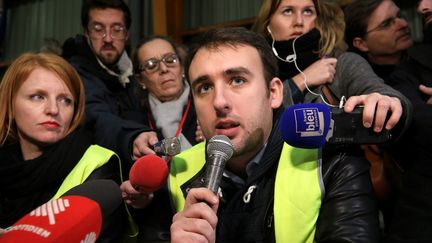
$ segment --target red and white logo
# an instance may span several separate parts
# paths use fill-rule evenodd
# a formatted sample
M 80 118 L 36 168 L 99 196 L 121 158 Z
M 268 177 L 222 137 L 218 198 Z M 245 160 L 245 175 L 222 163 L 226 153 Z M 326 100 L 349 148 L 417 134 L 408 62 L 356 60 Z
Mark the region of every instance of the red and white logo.
M 30 216 L 37 217 L 48 217 L 50 226 L 51 225 L 55 225 L 56 221 L 55 219 L 55 215 L 59 214 L 66 211 L 66 210 L 70 205 L 69 200 L 60 198 L 58 199 L 52 200 L 40 206 L 34 210 L 30 212 Z

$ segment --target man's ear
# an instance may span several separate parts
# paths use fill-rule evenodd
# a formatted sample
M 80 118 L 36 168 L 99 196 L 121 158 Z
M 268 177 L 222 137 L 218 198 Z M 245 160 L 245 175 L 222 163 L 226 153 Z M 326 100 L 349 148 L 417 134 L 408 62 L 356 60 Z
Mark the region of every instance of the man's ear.
M 271 107 L 274 109 L 278 108 L 282 104 L 283 98 L 283 85 L 282 81 L 278 78 L 276 78 L 276 77 L 272 79 L 269 84 L 270 100 Z
M 369 51 L 368 46 L 366 42 L 366 41 L 359 37 L 355 37 L 353 40 L 353 46 L 362 52 L 367 52 Z
M 130 34 L 129 33 L 129 29 L 126 33 L 125 42 L 128 41 Z

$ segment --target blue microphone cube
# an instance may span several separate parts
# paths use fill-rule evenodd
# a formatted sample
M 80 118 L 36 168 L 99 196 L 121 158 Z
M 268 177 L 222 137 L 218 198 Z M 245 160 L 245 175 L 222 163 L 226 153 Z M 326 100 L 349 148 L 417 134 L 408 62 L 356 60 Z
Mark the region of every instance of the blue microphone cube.
M 286 142 L 292 146 L 302 148 L 318 148 L 324 146 L 327 134 L 329 130 L 331 117 L 331 113 L 330 109 L 327 105 L 318 103 L 312 104 L 300 104 L 291 106 L 286 109 L 283 114 L 280 123 L 280 128 L 281 134 L 285 142 Z

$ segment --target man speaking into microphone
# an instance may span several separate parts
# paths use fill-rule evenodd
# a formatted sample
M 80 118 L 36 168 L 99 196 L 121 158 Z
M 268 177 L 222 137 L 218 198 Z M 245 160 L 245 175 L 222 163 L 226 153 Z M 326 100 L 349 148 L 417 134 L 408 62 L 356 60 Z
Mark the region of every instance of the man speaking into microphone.
M 279 117 L 282 112 L 283 87 L 281 80 L 277 78 L 278 69 L 276 60 L 266 40 L 260 36 L 243 28 L 211 29 L 198 40 L 185 65 L 185 73 L 190 83 L 199 122 L 203 133 L 208 142 L 198 144 L 174 157 L 170 165 L 169 186 L 172 201 L 176 211 L 171 228 L 171 242 L 360 242 L 379 242 L 379 231 L 377 213 L 366 159 L 343 151 L 334 152 L 323 149 L 306 149 L 294 148 L 283 141 L 278 126 L 287 126 L 291 124 L 279 124 Z M 221 141 L 221 145 L 232 143 L 233 151 L 231 158 L 220 152 L 222 146 L 209 146 L 212 139 Z M 227 159 L 225 169 L 223 165 L 214 169 L 216 177 L 208 174 L 209 168 L 219 161 L 223 163 Z M 223 173 L 221 180 L 208 181 L 218 177 L 222 169 Z M 226 136 L 229 140 L 220 139 Z

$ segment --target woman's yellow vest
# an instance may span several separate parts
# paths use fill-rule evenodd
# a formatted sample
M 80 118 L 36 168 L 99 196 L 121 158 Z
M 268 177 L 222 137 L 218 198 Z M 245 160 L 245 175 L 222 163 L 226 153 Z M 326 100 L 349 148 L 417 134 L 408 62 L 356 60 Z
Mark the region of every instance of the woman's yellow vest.
M 276 242 L 314 242 L 315 228 L 320 209 L 322 197 L 324 193 L 323 185 L 321 175 L 321 160 L 318 160 L 318 149 L 300 149 L 284 144 L 279 161 L 275 182 L 274 195 L 274 203 L 273 207 L 274 213 L 275 230 Z M 200 171 L 205 164 L 205 143 L 200 143 L 192 148 L 174 157 L 170 167 L 169 184 L 172 200 L 176 210 L 181 211 L 186 203 L 180 186 L 189 180 Z
M 110 150 L 97 145 L 91 145 L 86 151 L 80 161 L 76 165 L 73 169 L 64 180 L 61 185 L 57 192 L 52 199 L 57 199 L 72 188 L 83 183 L 90 175 L 92 172 L 108 162 L 113 155 L 117 156 L 114 152 Z
M 91 175 L 91 173 L 105 164 L 110 160 L 112 156 L 116 156 L 120 169 L 119 174 L 122 182 L 123 181 L 121 168 L 120 159 L 117 154 L 110 150 L 100 146 L 96 145 L 91 145 L 86 151 L 81 159 L 73 169 L 64 180 L 61 185 L 57 192 L 52 199 L 56 199 L 60 197 L 72 188 L 79 185 L 84 183 L 87 178 Z M 135 242 L 138 234 L 138 229 L 127 207 L 126 203 L 124 203 L 129 223 L 128 233 L 127 231 L 123 242 Z

